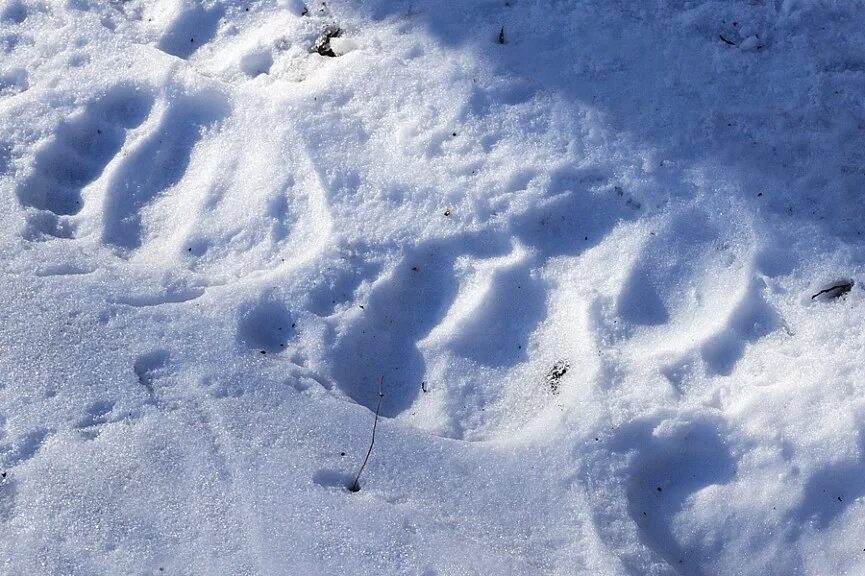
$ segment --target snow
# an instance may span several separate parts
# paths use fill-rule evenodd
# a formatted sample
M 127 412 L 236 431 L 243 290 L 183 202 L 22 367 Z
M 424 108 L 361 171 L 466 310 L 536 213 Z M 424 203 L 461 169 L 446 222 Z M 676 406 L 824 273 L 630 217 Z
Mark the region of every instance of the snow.
M 332 574 L 852 575 L 865 573 L 865 344 L 863 229 L 865 225 L 865 13 L 858 2 L 526 0 L 330 0 L 0 0 L 0 574 Z M 347 490 L 369 446 L 380 381 L 385 391 L 372 455 L 355 494 Z

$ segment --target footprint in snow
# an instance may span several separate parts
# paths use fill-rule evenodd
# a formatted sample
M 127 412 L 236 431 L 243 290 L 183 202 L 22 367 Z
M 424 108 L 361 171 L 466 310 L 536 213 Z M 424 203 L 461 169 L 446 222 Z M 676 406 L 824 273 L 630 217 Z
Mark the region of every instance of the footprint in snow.
M 28 218 L 32 233 L 65 238 L 73 237 L 73 230 L 67 217 L 77 214 L 83 207 L 83 190 L 98 178 L 123 147 L 128 131 L 140 125 L 146 118 L 154 101 L 150 94 L 131 85 L 122 85 L 114 88 L 101 97 L 87 105 L 82 112 L 60 125 L 51 140 L 36 153 L 31 173 L 18 187 L 17 194 L 22 205 L 31 209 Z

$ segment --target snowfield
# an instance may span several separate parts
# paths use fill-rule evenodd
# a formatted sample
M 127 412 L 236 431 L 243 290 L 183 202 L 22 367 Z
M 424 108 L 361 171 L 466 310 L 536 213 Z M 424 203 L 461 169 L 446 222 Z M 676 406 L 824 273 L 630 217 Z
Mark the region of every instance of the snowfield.
M 449 0 L 0 0 L 0 574 L 7 575 L 778 575 L 862 575 L 865 566 L 865 2 L 817 0 Z M 384 392 L 374 449 L 356 494 L 347 490 L 370 444 L 380 381 Z

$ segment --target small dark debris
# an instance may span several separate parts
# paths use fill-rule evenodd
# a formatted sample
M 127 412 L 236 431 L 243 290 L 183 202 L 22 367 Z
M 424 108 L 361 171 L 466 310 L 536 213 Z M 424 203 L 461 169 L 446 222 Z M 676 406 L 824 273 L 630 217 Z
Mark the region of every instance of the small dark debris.
M 547 386 L 553 394 L 557 394 L 559 390 L 560 382 L 563 376 L 568 372 L 570 365 L 568 361 L 564 360 L 558 360 L 547 373 L 545 377 L 545 382 Z
M 757 194 L 758 197 L 762 197 L 763 195 L 763 193 L 761 192 Z
M 308 7 L 305 4 L 301 12 L 301 16 L 307 16 L 309 13 Z
M 265 355 L 266 355 L 267 351 L 266 353 L 266 350 L 260 350 L 260 354 Z
M 659 486 L 655 489 L 659 492 L 662 492 L 662 487 Z
M 719 37 L 722 41 L 729 45 L 735 46 L 737 44 L 727 38 L 722 34 L 720 34 Z
M 458 136 L 457 135 L 457 132 L 453 132 L 452 135 L 454 137 Z
M 445 209 L 444 214 L 446 217 L 451 215 L 451 211 L 448 207 L 448 209 Z
M 359 305 L 359 306 L 360 309 L 364 309 L 364 306 L 363 305 Z
M 835 299 L 850 292 L 856 283 L 851 280 L 839 282 L 827 288 L 823 289 L 811 296 L 812 300 L 822 296 L 825 299 Z
M 316 40 L 314 48 L 317 53 L 323 56 L 330 57 L 336 57 L 337 55 L 332 49 L 330 45 L 330 41 L 332 38 L 341 37 L 342 31 L 338 26 L 327 26 L 321 34 Z
M 837 499 L 839 502 L 843 502 L 842 497 L 840 496 L 838 496 Z
M 427 384 L 424 380 L 421 384 L 421 388 L 424 393 L 426 393 L 429 391 L 427 385 Z
M 341 452 L 340 455 L 341 456 L 343 457 L 346 456 L 346 452 Z
M 498 43 L 502 45 L 504 45 L 506 42 L 504 27 L 502 27 L 498 36 Z
M 412 266 L 411 270 L 415 272 L 416 272 L 420 269 L 416 266 Z
M 194 43 L 194 38 L 190 38 L 190 42 L 193 43 Z
M 6 478 L 7 474 L 7 472 L 3 471 L 5 472 L 0 473 L 0 477 L 5 478 Z

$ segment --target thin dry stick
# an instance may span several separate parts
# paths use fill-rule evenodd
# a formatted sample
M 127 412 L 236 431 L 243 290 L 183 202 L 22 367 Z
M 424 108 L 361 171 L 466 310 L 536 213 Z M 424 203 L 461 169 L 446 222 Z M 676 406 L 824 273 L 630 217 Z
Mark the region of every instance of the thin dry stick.
M 382 400 L 384 396 L 383 389 L 383 375 L 382 377 L 379 386 L 378 400 L 376 410 L 370 445 L 367 453 L 353 483 L 347 488 L 352 492 L 356 492 L 360 490 L 359 479 L 369 459 L 374 446 L 376 429 L 380 411 Z

